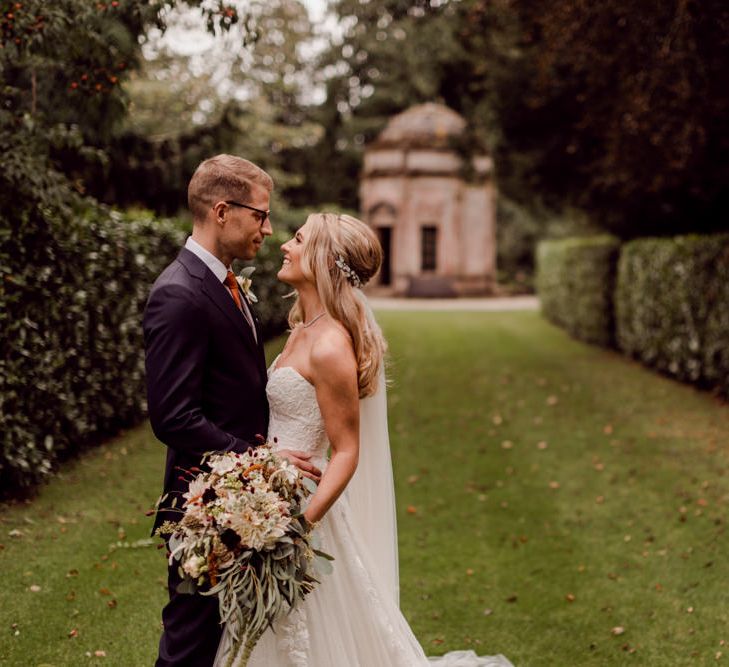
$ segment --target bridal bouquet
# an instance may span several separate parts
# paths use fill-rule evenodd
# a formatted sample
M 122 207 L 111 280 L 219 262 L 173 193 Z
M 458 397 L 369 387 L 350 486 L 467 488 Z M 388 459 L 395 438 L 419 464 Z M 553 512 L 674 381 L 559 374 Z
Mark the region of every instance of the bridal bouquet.
M 226 626 L 232 641 L 226 664 L 245 666 L 256 643 L 266 629 L 287 610 L 291 611 L 318 583 L 317 574 L 330 571 L 330 556 L 314 548 L 312 531 L 302 514 L 302 503 L 317 487 L 295 467 L 274 453 L 267 444 L 243 453 L 210 454 L 205 457 L 210 472 L 194 468 L 189 473 L 195 475 L 184 498 L 182 519 L 178 522 L 165 522 L 158 532 L 169 536 L 170 564 L 177 561 L 183 581 L 178 588 L 179 592 L 218 596 L 221 620 Z

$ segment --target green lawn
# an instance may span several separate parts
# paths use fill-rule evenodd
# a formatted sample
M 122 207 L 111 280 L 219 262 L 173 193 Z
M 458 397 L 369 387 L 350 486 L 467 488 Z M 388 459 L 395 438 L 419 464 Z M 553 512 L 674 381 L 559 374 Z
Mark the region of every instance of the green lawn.
M 576 343 L 532 313 L 385 313 L 379 315 L 391 345 L 390 421 L 399 506 L 402 608 L 429 654 L 470 647 L 481 653 L 504 652 L 517 666 L 700 665 L 729 662 L 728 566 L 724 511 L 729 498 L 729 409 L 706 394 L 661 378 L 614 353 Z M 150 523 L 143 513 L 159 492 L 164 451 L 143 425 L 68 466 L 29 504 L 0 507 L 0 564 L 4 582 L 0 602 L 0 665 L 105 665 L 152 665 L 159 633 L 159 611 L 166 597 L 164 557 L 152 546 L 145 546 Z

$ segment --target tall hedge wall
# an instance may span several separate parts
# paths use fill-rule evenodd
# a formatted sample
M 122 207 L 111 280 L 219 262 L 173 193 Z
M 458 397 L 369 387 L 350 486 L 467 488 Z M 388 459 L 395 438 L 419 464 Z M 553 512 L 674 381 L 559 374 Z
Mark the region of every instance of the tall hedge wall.
M 536 284 L 543 314 L 549 320 L 568 331 L 574 337 L 587 342 L 608 346 L 614 343 L 614 326 L 613 295 L 616 265 L 620 244 L 616 237 L 602 236 L 541 241 L 537 248 L 537 273 Z
M 0 497 L 39 482 L 59 461 L 145 417 L 146 397 L 141 317 L 151 284 L 165 265 L 175 257 L 187 234 L 176 221 L 158 221 L 146 214 L 124 214 L 95 207 L 73 216 L 54 217 L 46 210 L 44 224 L 20 221 L 15 229 L 0 228 L 0 452 Z M 259 309 L 266 337 L 282 332 L 290 303 L 280 298 L 287 289 L 274 278 L 281 264 L 279 245 L 283 237 L 269 241 L 262 253 L 252 287 L 261 300 Z
M 669 375 L 704 386 L 720 388 L 729 397 L 729 233 L 703 236 L 683 236 L 661 239 L 641 239 L 630 242 L 623 247 L 619 263 L 616 296 L 616 325 L 617 343 L 624 352 Z
M 4 276 L 0 290 L 0 341 L 3 353 L 0 363 L 0 489 L 5 492 L 37 482 L 51 470 L 55 463 L 93 440 L 113 432 L 140 419 L 146 410 L 140 315 L 153 279 L 177 251 L 184 235 L 176 226 L 141 216 L 135 217 L 95 208 L 69 220 L 47 216 L 46 226 L 20 222 L 16 230 L 4 230 L 0 243 L 0 270 Z

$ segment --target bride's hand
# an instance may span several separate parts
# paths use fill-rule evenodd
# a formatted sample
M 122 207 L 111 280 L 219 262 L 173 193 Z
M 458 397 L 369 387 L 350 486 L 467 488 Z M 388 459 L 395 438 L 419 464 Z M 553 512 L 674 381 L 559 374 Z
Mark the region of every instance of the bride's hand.
M 276 454 L 285 458 L 291 463 L 297 466 L 304 476 L 309 478 L 318 484 L 321 478 L 322 471 L 308 461 L 311 457 L 311 455 L 300 451 L 282 449 L 276 451 Z

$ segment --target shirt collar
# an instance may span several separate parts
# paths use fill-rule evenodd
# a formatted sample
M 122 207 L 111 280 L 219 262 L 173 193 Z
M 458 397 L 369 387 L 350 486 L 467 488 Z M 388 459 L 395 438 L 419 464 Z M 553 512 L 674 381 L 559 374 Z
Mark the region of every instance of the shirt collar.
M 216 257 L 197 242 L 191 236 L 186 239 L 185 248 L 194 254 L 203 261 L 221 283 L 226 279 L 228 268 Z

